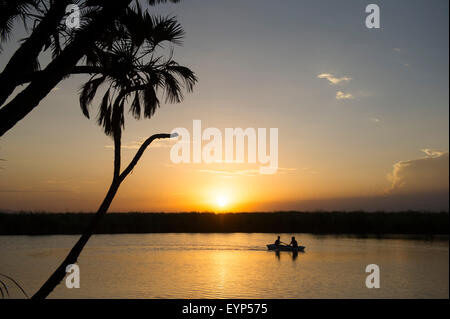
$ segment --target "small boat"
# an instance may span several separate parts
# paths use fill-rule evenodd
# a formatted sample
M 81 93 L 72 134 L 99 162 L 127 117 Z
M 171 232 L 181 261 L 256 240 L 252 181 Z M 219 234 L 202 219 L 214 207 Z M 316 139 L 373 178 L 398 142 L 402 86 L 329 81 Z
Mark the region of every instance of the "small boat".
M 305 246 L 291 247 L 293 246 L 284 245 L 280 245 L 276 246 L 275 244 L 268 244 L 267 246 L 268 250 L 283 251 L 290 251 L 303 252 L 305 248 Z

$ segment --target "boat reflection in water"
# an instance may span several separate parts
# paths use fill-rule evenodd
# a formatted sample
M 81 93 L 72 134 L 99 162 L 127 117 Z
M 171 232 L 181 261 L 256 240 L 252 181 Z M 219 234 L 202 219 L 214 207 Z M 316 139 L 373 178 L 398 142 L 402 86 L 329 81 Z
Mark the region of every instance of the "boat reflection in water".
M 294 252 L 292 251 L 299 252 L 304 252 L 305 248 L 305 246 L 299 246 L 295 247 L 287 245 L 281 245 L 269 244 L 267 245 L 266 245 L 268 250 L 281 251 L 289 251 Z
M 295 261 L 297 259 L 298 255 L 298 251 L 293 251 L 291 252 L 287 252 L 287 254 L 291 255 L 293 261 Z M 274 250 L 276 258 L 279 260 L 281 260 L 281 257 L 280 250 Z M 304 254 L 304 251 L 300 251 L 303 252 Z

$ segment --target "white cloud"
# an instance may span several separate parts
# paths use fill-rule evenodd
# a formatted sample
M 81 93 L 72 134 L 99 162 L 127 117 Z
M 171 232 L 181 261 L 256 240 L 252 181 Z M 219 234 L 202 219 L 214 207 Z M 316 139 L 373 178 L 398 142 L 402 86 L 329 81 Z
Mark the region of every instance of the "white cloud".
M 392 49 L 396 52 L 401 52 L 401 49 L 399 48 L 394 48 Z
M 354 98 L 352 94 L 348 93 L 345 93 L 341 91 L 338 91 L 336 94 L 336 99 L 340 100 L 345 99 L 352 99 Z
M 259 174 L 259 170 L 258 169 L 238 170 L 215 170 L 199 169 L 196 171 L 203 173 L 207 173 L 211 174 L 220 175 L 228 177 L 235 176 L 255 176 Z
M 388 175 L 388 179 L 392 182 L 389 192 L 398 193 L 428 193 L 448 191 L 449 187 L 449 153 L 437 150 L 425 149 L 423 151 L 427 156 L 423 158 L 397 162 L 399 163 L 394 164 L 392 173 Z
M 378 118 L 370 118 L 369 120 L 374 123 L 379 123 L 381 120 Z
M 316 175 L 320 174 L 320 172 L 312 169 L 311 167 L 304 167 L 301 169 L 303 174 L 304 174 L 308 173 L 312 175 Z
M 157 139 L 159 140 L 155 140 L 150 144 L 149 148 L 168 148 L 173 146 L 176 142 L 176 140 L 166 139 Z M 140 141 L 133 141 L 130 143 L 126 144 L 122 144 L 121 147 L 123 149 L 139 149 L 142 144 L 143 144 L 144 140 Z M 112 145 L 105 145 L 105 148 L 109 149 L 113 149 L 115 147 Z
M 286 174 L 290 172 L 294 172 L 298 170 L 297 168 L 284 168 L 278 167 L 277 169 L 279 173 L 284 174 Z
M 256 176 L 261 174 L 259 169 L 233 169 L 229 170 L 211 169 L 197 169 L 196 171 L 203 173 L 205 173 L 219 175 L 226 177 L 239 176 Z M 292 172 L 297 170 L 297 168 L 282 168 L 278 167 L 276 172 L 283 174 L 287 174 L 288 172 Z
M 338 84 L 342 82 L 347 82 L 353 79 L 349 77 L 341 77 L 339 78 L 329 73 L 321 73 L 323 74 L 319 74 L 317 77 L 321 79 L 325 79 L 329 81 L 330 83 L 334 85 Z
M 425 153 L 428 157 L 432 157 L 433 158 L 442 156 L 446 154 L 447 152 L 442 151 L 438 150 L 428 149 L 422 149 L 421 151 Z

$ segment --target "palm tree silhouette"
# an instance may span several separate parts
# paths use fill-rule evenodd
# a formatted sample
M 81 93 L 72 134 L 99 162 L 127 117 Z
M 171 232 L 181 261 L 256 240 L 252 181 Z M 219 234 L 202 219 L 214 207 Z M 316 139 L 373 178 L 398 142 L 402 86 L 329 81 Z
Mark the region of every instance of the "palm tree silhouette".
M 77 68 L 77 63 L 94 47 L 96 42 L 107 34 L 105 30 L 112 27 L 117 23 L 132 1 L 138 5 L 140 0 L 96 0 L 74 1 L 83 5 L 83 20 L 82 27 L 78 30 L 67 31 L 62 22 L 66 14 L 65 9 L 73 1 L 65 0 L 18 0 L 14 1 L 6 0 L 0 0 L 0 43 L 5 41 L 9 38 L 14 23 L 18 18 L 26 24 L 33 20 L 36 25 L 29 37 L 25 39 L 10 59 L 4 69 L 0 74 L 0 107 L 0 136 L 1 136 L 13 127 L 39 104 L 42 99 L 63 79 L 73 73 L 89 73 L 90 69 Z M 42 50 L 51 47 L 53 52 L 53 59 L 44 69 L 39 71 L 38 57 Z M 17 87 L 29 81 L 29 85 L 7 103 L 5 103 Z M 145 0 L 149 5 L 166 2 L 179 2 L 179 0 Z
M 129 164 L 121 172 L 121 138 L 125 123 L 124 113 L 127 103 L 134 118 L 151 118 L 155 111 L 161 105 L 158 96 L 163 97 L 167 103 L 180 103 L 183 99 L 183 91 L 191 92 L 197 80 L 195 74 L 188 68 L 180 65 L 173 60 L 172 53 L 167 57 L 158 54 L 154 49 L 163 47 L 163 43 L 180 44 L 184 34 L 183 29 L 173 17 L 152 17 L 138 5 L 133 9 L 127 9 L 121 17 L 119 22 L 108 29 L 108 36 L 97 42 L 94 48 L 86 57 L 86 66 L 98 71 L 82 86 L 80 96 L 80 106 L 83 113 L 86 117 L 90 118 L 90 106 L 100 86 L 105 84 L 107 88 L 101 100 L 97 117 L 97 122 L 108 136 L 112 137 L 114 141 L 114 168 L 112 181 L 107 193 L 96 214 L 90 224 L 64 260 L 56 270 L 32 298 L 37 299 L 45 298 L 60 282 L 64 278 L 67 266 L 76 262 L 83 248 L 95 230 L 100 220 L 107 212 L 114 197 L 123 181 L 136 165 L 148 146 L 156 139 L 161 139 L 173 137 L 169 134 L 155 134 L 144 141 Z

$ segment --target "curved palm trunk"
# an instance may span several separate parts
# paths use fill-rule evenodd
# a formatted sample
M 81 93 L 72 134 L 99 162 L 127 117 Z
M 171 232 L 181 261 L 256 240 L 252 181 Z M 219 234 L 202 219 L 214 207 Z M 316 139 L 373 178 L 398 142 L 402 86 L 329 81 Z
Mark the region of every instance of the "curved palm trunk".
M 39 290 L 32 296 L 32 299 L 42 299 L 46 298 L 63 279 L 66 274 L 66 268 L 68 265 L 76 263 L 78 257 L 95 230 L 100 220 L 107 212 L 120 185 L 119 181 L 113 181 L 106 196 L 88 228 L 73 247 L 65 259 Z
M 121 174 L 120 171 L 120 149 L 121 147 L 120 134 L 114 137 L 114 175 L 113 180 L 107 194 L 90 224 L 64 260 L 60 265 L 44 284 L 32 297 L 32 299 L 45 299 L 63 279 L 66 274 L 66 268 L 67 266 L 76 262 L 81 252 L 97 227 L 101 219 L 107 212 L 120 186 L 123 181 L 133 169 L 141 157 L 148 146 L 156 139 L 162 139 L 176 137 L 176 134 L 156 134 L 151 136 L 142 144 L 132 160 Z

